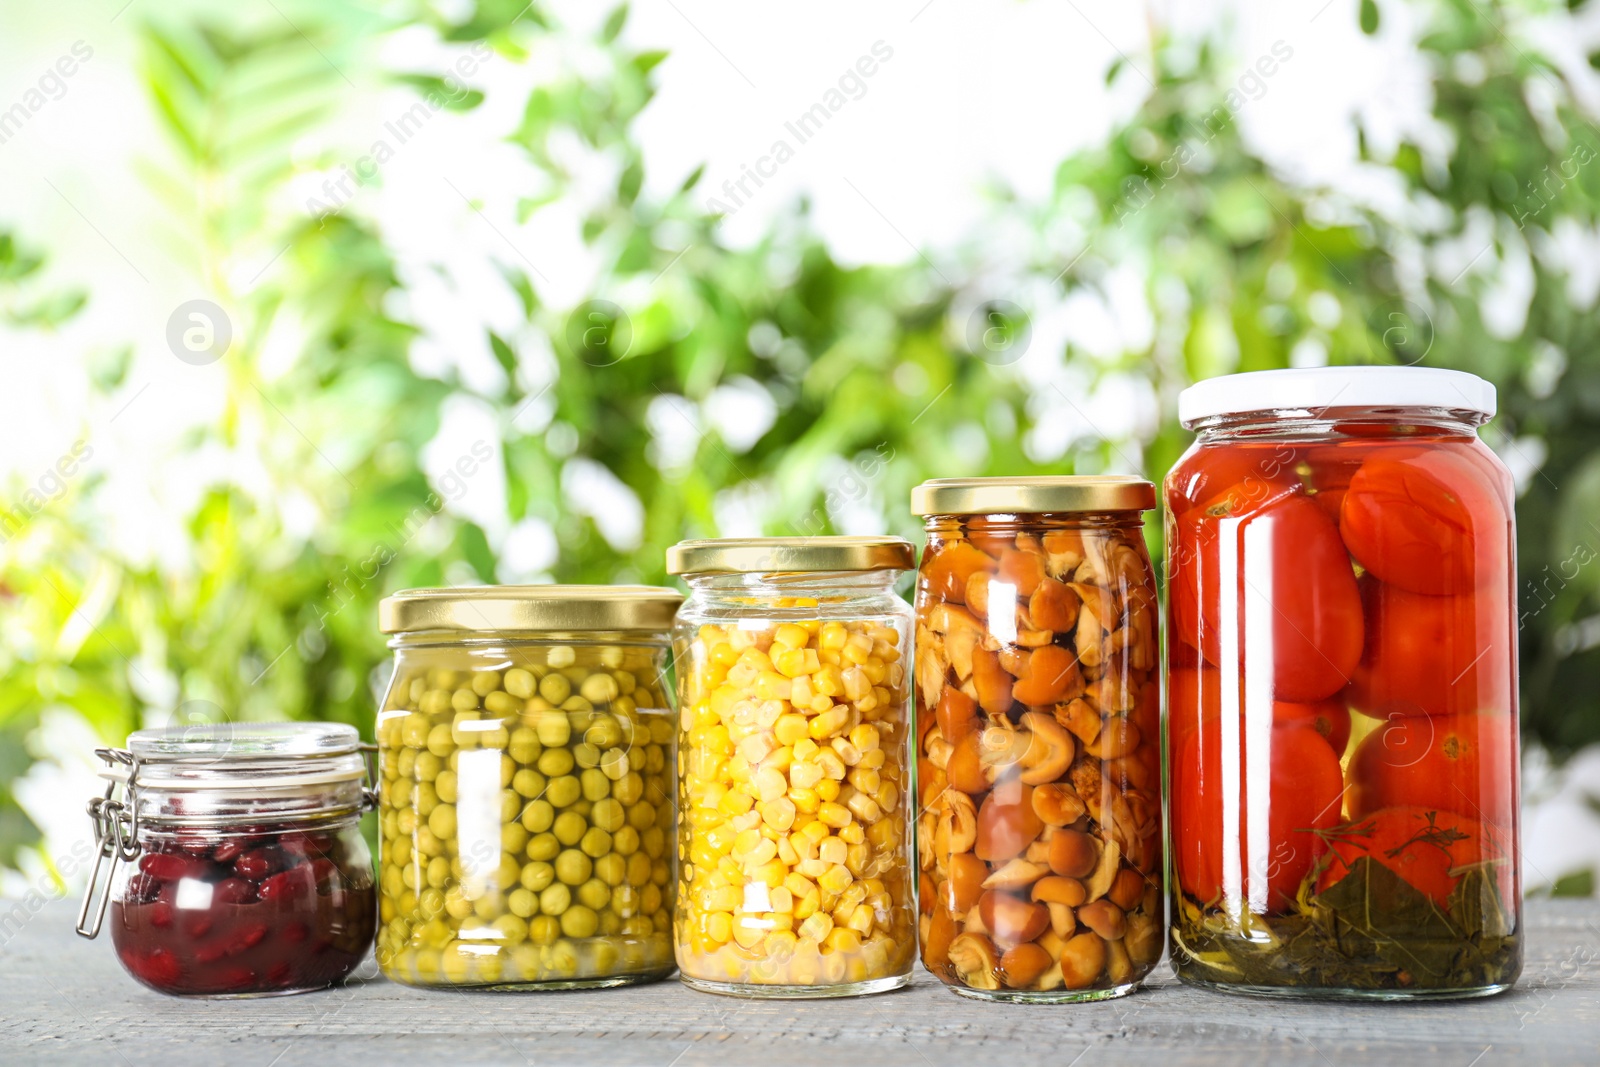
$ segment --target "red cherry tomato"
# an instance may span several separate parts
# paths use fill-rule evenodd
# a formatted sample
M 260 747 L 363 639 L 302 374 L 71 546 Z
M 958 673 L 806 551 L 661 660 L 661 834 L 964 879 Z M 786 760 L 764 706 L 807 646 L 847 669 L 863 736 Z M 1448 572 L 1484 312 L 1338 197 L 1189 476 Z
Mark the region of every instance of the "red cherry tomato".
M 1168 726 L 1171 752 L 1176 753 L 1180 751 L 1184 739 L 1205 717 L 1217 715 L 1221 705 L 1221 675 L 1216 668 L 1203 664 L 1197 668 L 1175 668 L 1169 671 L 1168 688 Z
M 1297 493 L 1238 511 L 1226 497 L 1191 509 L 1176 520 L 1172 583 L 1172 611 L 1179 638 L 1196 645 L 1208 661 L 1225 669 L 1268 670 L 1274 699 L 1298 702 L 1318 701 L 1331 696 L 1346 684 L 1360 657 L 1363 641 L 1362 607 L 1358 587 L 1336 528 L 1316 503 Z M 1232 620 L 1225 619 L 1222 606 L 1231 597 L 1237 609 Z
M 1324 738 L 1337 756 L 1342 756 L 1348 743 L 1351 731 L 1350 713 L 1341 700 L 1330 699 L 1311 703 L 1300 703 L 1277 701 L 1273 704 L 1274 722 L 1282 724 L 1297 723 L 1308 726 Z
M 1481 822 L 1510 827 L 1514 821 L 1515 736 L 1511 715 L 1503 713 L 1444 716 L 1399 716 L 1369 734 L 1358 746 L 1350 764 L 1352 817 L 1358 819 L 1384 808 L 1407 806 L 1445 811 Z
M 1280 911 L 1292 906 L 1299 887 L 1324 849 L 1317 831 L 1331 828 L 1340 821 L 1343 783 L 1338 759 L 1322 736 L 1301 724 L 1275 725 L 1270 729 L 1268 754 L 1230 753 L 1228 759 L 1238 767 L 1237 781 L 1232 787 L 1224 780 L 1221 719 L 1210 717 L 1188 735 L 1173 766 L 1173 850 L 1180 885 L 1190 897 L 1206 904 L 1226 894 L 1240 896 L 1256 911 Z M 1225 870 L 1223 846 L 1225 815 L 1237 820 L 1242 871 Z M 1262 759 L 1269 763 L 1267 795 L 1250 794 L 1245 785 Z M 1251 824 L 1267 821 L 1265 851 L 1251 851 Z
M 1513 707 L 1515 649 L 1512 632 L 1513 621 L 1507 609 L 1508 591 L 1495 587 L 1455 596 L 1436 596 L 1414 593 L 1367 576 L 1361 580 L 1368 630 L 1366 644 L 1347 695 L 1351 706 L 1373 717 L 1384 718 L 1400 715 L 1440 715 L 1475 712 L 1507 712 Z
M 1385 866 L 1440 905 L 1447 906 L 1449 897 L 1464 870 L 1475 864 L 1493 861 L 1502 901 L 1515 900 L 1515 874 L 1501 835 L 1473 820 L 1449 812 L 1417 807 L 1386 808 L 1326 833 L 1329 855 L 1327 865 L 1318 880 L 1318 892 L 1325 891 L 1343 878 L 1360 858 L 1367 857 Z
M 1398 454 L 1381 452 L 1368 459 L 1354 475 L 1340 509 L 1340 533 L 1349 551 L 1365 569 L 1385 581 L 1416 593 L 1442 595 L 1465 592 L 1504 573 L 1511 522 L 1482 466 L 1460 455 L 1436 449 Z
M 1295 489 L 1300 484 L 1296 472 L 1297 453 L 1287 446 L 1255 447 L 1228 447 L 1200 448 L 1173 469 L 1167 478 L 1166 493 L 1168 500 L 1184 502 L 1176 507 L 1179 512 L 1202 502 L 1214 504 L 1227 500 L 1234 512 L 1264 504 Z

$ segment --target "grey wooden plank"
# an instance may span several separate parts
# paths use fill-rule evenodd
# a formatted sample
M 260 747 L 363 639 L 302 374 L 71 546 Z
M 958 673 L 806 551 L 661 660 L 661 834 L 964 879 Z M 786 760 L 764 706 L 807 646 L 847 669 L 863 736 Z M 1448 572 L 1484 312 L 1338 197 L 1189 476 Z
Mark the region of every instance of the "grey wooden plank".
M 1146 990 L 1120 1001 L 1074 1006 L 982 1005 L 951 995 L 924 973 L 909 991 L 858 1000 L 799 1002 L 747 1001 L 696 994 L 673 981 L 623 990 L 538 994 L 415 991 L 375 977 L 370 961 L 360 980 L 324 993 L 253 1001 L 185 1001 L 149 993 L 123 974 L 108 943 L 86 943 L 73 934 L 74 902 L 56 901 L 4 928 L 9 936 L 0 947 L 0 1059 L 7 1063 L 98 1063 L 171 1067 L 218 1063 L 265 1067 L 341 1062 L 500 1065 L 616 1064 L 643 1067 L 719 1067 L 726 1064 L 899 1067 L 1149 1064 L 1164 1067 L 1312 1064 L 1393 1065 L 1600 1064 L 1600 901 L 1530 901 L 1528 959 L 1522 982 L 1509 994 L 1477 1001 L 1427 1004 L 1341 1004 L 1256 1000 L 1189 989 L 1174 981 L 1164 963 Z M 0 901 L 0 916 L 15 913 Z

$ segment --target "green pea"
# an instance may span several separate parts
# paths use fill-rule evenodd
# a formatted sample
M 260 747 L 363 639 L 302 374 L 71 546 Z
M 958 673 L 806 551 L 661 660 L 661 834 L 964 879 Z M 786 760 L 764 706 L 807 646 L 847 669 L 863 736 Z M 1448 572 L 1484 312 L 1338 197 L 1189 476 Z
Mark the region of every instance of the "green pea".
M 653 718 L 650 722 L 650 730 L 651 740 L 654 744 L 665 746 L 673 740 L 675 729 L 673 722 L 667 718 L 658 716 Z
M 402 727 L 401 734 L 402 740 L 406 746 L 413 748 L 420 748 L 426 745 L 429 731 L 431 724 L 426 716 L 417 714 L 407 716 Z
M 628 826 L 622 826 L 612 833 L 612 849 L 614 854 L 626 857 L 636 853 L 640 846 L 640 836 L 638 831 Z M 597 817 L 592 816 L 597 826 L 604 826 Z
M 580 842 L 580 848 L 583 853 L 591 857 L 597 858 L 605 855 L 611 851 L 611 835 L 598 827 L 591 827 L 584 835 Z
M 418 900 L 419 909 L 422 916 L 431 920 L 444 913 L 444 893 L 440 888 L 430 887 L 420 894 Z
M 594 704 L 607 703 L 619 695 L 620 691 L 617 680 L 608 674 L 596 673 L 585 678 L 579 688 L 580 694 L 587 700 Z
M 565 909 L 560 915 L 560 923 L 562 932 L 565 936 L 575 938 L 586 938 L 594 935 L 599 927 L 598 917 L 595 910 L 580 904 Z
M 529 859 L 537 861 L 546 861 L 553 860 L 561 850 L 561 843 L 553 833 L 545 832 L 534 835 L 528 843 L 525 852 Z
M 520 764 L 532 764 L 543 750 L 534 729 L 524 726 L 513 731 L 509 738 L 507 749 L 510 756 Z
M 642 801 L 628 809 L 628 821 L 630 825 L 644 833 L 654 826 L 656 818 L 656 808 L 647 801 Z
M 611 782 L 598 768 L 591 768 L 583 771 L 580 777 L 580 782 L 584 798 L 592 802 L 598 802 L 611 794 Z
M 442 688 L 428 690 L 418 704 L 419 711 L 428 716 L 440 715 L 451 708 L 451 690 Z
M 600 763 L 600 768 L 607 778 L 613 781 L 619 781 L 630 772 L 630 753 L 620 749 L 613 748 L 606 751 Z
M 443 804 L 437 804 L 428 816 L 428 828 L 434 836 L 440 839 L 446 839 L 455 837 L 457 827 L 456 810 L 453 805 Z
M 547 779 L 541 772 L 525 768 L 515 773 L 511 783 L 512 787 L 519 795 L 530 798 L 536 798 L 543 794 L 547 786 Z
M 493 927 L 502 934 L 501 945 L 515 945 L 526 939 L 528 930 L 526 919 L 513 913 L 500 916 L 492 923 Z
M 451 694 L 451 707 L 458 712 L 474 711 L 480 707 L 479 695 L 470 688 L 458 688 Z
M 639 889 L 631 885 L 621 884 L 612 889 L 609 903 L 613 911 L 622 918 L 631 918 L 639 913 L 642 895 Z
M 548 916 L 559 916 L 567 910 L 571 903 L 571 890 L 566 884 L 558 882 L 549 886 L 539 896 L 539 909 L 542 914 Z
M 553 832 L 555 836 L 563 845 L 574 846 L 581 840 L 588 827 L 587 823 L 583 816 L 573 811 L 564 811 L 556 817 L 553 827 Z
M 501 691 L 494 691 L 484 696 L 484 708 L 493 715 L 504 717 L 515 715 L 521 712 L 522 702 L 509 694 Z
M 617 781 L 610 788 L 611 794 L 624 805 L 632 805 L 638 802 L 643 796 L 643 780 L 641 775 L 635 772 L 630 772 Z
M 472 675 L 470 686 L 473 692 L 479 697 L 483 697 L 501 688 L 501 677 L 498 671 L 478 671 Z
M 449 806 L 456 802 L 456 773 L 452 771 L 440 771 L 434 781 L 434 793 Z
M 500 816 L 502 824 L 517 822 L 520 815 L 524 801 L 517 793 L 508 789 L 501 792 L 501 811 Z
M 597 878 L 592 878 L 577 888 L 576 896 L 581 904 L 596 911 L 606 908 L 611 898 L 611 889 L 601 880 Z
M 592 860 L 580 850 L 569 848 L 560 853 L 555 862 L 556 877 L 562 882 L 572 886 L 580 885 L 590 878 L 592 871 Z
M 601 856 L 594 863 L 594 876 L 612 888 L 624 883 L 626 876 L 626 858 L 615 851 Z
M 585 741 L 573 747 L 572 756 L 577 765 L 582 768 L 594 768 L 600 765 L 601 751 L 597 746 Z
M 618 798 L 609 797 L 595 801 L 590 813 L 590 818 L 594 825 L 608 832 L 615 833 L 624 828 L 626 819 L 625 808 Z
M 538 770 L 547 776 L 554 777 L 568 774 L 574 767 L 574 753 L 565 748 L 547 748 L 538 759 L 537 764 Z
M 537 861 L 524 865 L 521 872 L 520 879 L 522 886 L 529 891 L 536 893 L 543 891 L 555 880 L 555 871 L 553 865 L 547 862 Z
M 507 906 L 513 915 L 526 919 L 537 913 L 538 907 L 538 899 L 535 893 L 526 888 L 519 888 L 512 891 L 507 898 Z
M 444 766 L 441 756 L 429 751 L 421 751 L 415 761 L 414 769 L 417 778 L 423 781 L 434 782 Z
M 521 853 L 525 848 L 530 834 L 520 822 L 514 821 L 508 821 L 502 827 L 502 837 L 501 846 L 504 851 L 515 853 Z
M 408 778 L 413 776 L 418 749 L 407 748 L 401 750 L 396 763 L 397 775 Z
M 585 733 L 585 740 L 603 749 L 617 746 L 623 739 L 623 731 L 617 719 L 610 715 L 598 715 Z
M 553 945 L 560 936 L 560 930 L 559 919 L 547 913 L 535 917 L 530 923 L 529 940 L 537 944 L 545 946 Z
M 538 741 L 547 748 L 565 745 L 571 736 L 571 726 L 566 714 L 556 711 L 548 711 L 540 714 L 535 728 Z
M 627 696 L 632 694 L 637 685 L 637 677 L 630 671 L 616 670 L 613 674 L 618 686 L 619 691 L 622 695 Z
M 441 856 L 432 858 L 428 863 L 426 870 L 426 880 L 429 886 L 443 889 L 451 879 L 451 869 L 449 861 Z
M 532 833 L 541 833 L 549 829 L 553 823 L 555 816 L 554 806 L 548 801 L 543 799 L 536 799 L 529 802 L 523 809 L 521 820 L 523 826 Z
M 416 809 L 419 816 L 425 818 L 429 817 L 438 804 L 437 792 L 431 783 L 422 782 L 415 784 L 412 791 L 413 805 Z
M 575 776 L 565 775 L 550 780 L 545 793 L 545 798 L 558 808 L 570 808 L 578 802 L 581 794 L 580 782 Z
M 502 683 L 506 692 L 520 700 L 525 700 L 532 695 L 538 683 L 531 673 L 521 668 L 513 668 L 505 672 Z
M 497 874 L 497 879 L 498 888 L 502 891 L 507 890 L 519 883 L 521 869 L 520 858 L 503 852 Z
M 540 696 L 554 704 L 559 704 L 568 698 L 571 693 L 571 682 L 562 674 L 551 674 L 540 680 L 538 688 Z

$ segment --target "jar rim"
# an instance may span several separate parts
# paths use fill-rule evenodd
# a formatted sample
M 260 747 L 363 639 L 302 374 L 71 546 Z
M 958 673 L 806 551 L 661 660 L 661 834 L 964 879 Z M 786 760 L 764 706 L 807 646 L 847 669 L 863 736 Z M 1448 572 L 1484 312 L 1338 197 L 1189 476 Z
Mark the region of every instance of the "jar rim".
M 379 608 L 379 629 L 387 634 L 427 631 L 494 632 L 501 631 L 538 632 L 634 631 L 661 632 L 668 630 L 684 594 L 672 588 L 634 585 L 548 585 L 443 587 L 403 590 L 381 600 Z
M 752 573 L 767 574 L 822 572 L 906 571 L 915 567 L 915 549 L 908 540 L 890 536 L 827 536 L 723 538 L 684 540 L 667 550 L 666 569 L 669 574 L 681 576 Z
M 1337 405 L 1340 409 L 1361 408 L 1390 412 L 1412 407 L 1460 411 L 1484 419 L 1493 418 L 1498 407 L 1495 385 L 1474 374 L 1450 369 L 1407 366 L 1334 366 L 1256 371 L 1218 376 L 1200 381 L 1181 391 L 1178 400 L 1179 422 L 1189 430 L 1201 421 L 1218 416 L 1251 414 L 1323 412 Z
M 354 726 L 337 723 L 258 722 L 221 722 L 141 729 L 129 735 L 127 746 L 143 765 L 168 761 L 197 759 L 218 760 L 261 760 L 339 755 L 360 751 L 359 735 Z

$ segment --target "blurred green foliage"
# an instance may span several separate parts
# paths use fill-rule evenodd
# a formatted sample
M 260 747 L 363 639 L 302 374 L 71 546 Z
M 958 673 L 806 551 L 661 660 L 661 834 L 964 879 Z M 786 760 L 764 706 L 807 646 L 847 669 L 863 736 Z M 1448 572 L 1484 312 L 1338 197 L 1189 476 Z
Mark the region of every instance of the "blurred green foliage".
M 1042 203 L 1000 191 L 991 206 L 997 229 L 1070 236 L 1020 250 L 1000 292 L 979 248 L 893 267 L 843 267 L 810 227 L 804 203 L 751 248 L 728 248 L 693 176 L 669 197 L 649 197 L 632 124 L 651 99 L 662 54 L 629 48 L 619 6 L 592 40 L 579 40 L 521 0 L 480 0 L 459 22 L 419 13 L 445 42 L 485 41 L 506 61 L 524 62 L 533 43 L 556 41 L 601 61 L 567 64 L 532 91 L 508 137 L 544 179 L 519 205 L 526 219 L 575 190 L 563 145 L 574 140 L 615 163 L 615 189 L 584 193 L 583 237 L 604 262 L 592 296 L 624 308 L 625 322 L 547 304 L 537 273 L 504 266 L 528 329 L 487 338 L 505 373 L 503 387 L 482 394 L 456 375 L 421 376 L 407 357 L 417 329 L 390 312 L 403 288 L 382 232 L 354 211 L 284 220 L 292 144 L 323 121 L 343 75 L 328 59 L 338 34 L 155 21 L 143 31 L 145 89 L 170 138 L 170 168 L 150 166 L 143 177 L 164 194 L 202 275 L 236 320 L 226 407 L 194 447 L 259 448 L 270 491 L 218 482 L 186 519 L 194 570 L 175 575 L 110 554 L 93 478 L 36 518 L 0 559 L 6 605 L 0 659 L 0 864 L 37 835 L 8 792 L 28 764 L 21 744 L 48 708 L 71 708 L 108 741 L 172 716 L 337 718 L 371 729 L 372 689 L 387 655 L 374 625 L 376 600 L 396 588 L 498 578 L 487 532 L 441 507 L 419 460 L 449 397 L 472 394 L 491 408 L 503 446 L 509 522 L 539 517 L 556 532 L 558 581 L 663 580 L 662 550 L 682 537 L 717 533 L 719 505 L 740 492 L 759 502 L 769 532 L 829 533 L 849 506 L 875 507 L 895 533 L 918 534 L 904 507 L 909 487 L 927 476 L 1144 469 L 1158 481 L 1188 442 L 1172 416 L 1177 390 L 1192 380 L 1229 371 L 1286 366 L 1310 345 L 1336 362 L 1425 362 L 1475 371 L 1499 386 L 1502 412 L 1488 436 L 1506 454 L 1547 449 L 1520 502 L 1525 730 L 1558 753 L 1600 738 L 1600 722 L 1582 713 L 1600 684 L 1600 655 L 1579 625 L 1600 611 L 1600 567 L 1570 566 L 1579 545 L 1600 545 L 1600 366 L 1592 301 L 1548 248 L 1563 227 L 1593 234 L 1600 182 L 1595 135 L 1558 70 L 1515 31 L 1502 5 L 1438 0 L 1425 42 L 1442 137 L 1367 161 L 1392 177 L 1408 210 L 1389 213 L 1283 179 L 1239 136 L 1233 87 L 1242 63 L 1211 41 L 1156 40 L 1147 74 L 1119 63 L 1107 77 L 1151 80 L 1144 105 L 1099 148 L 1064 161 Z M 968 322 L 992 303 L 1109 295 L 1114 270 L 1136 268 L 1155 323 L 1148 344 L 1107 359 L 1066 347 L 1018 361 L 970 345 Z M 1059 459 L 1023 447 L 1030 429 L 1078 405 L 1043 379 L 1065 368 L 1083 382 L 1141 378 L 1162 406 L 1155 433 L 1080 440 Z M 614 546 L 562 492 L 562 473 L 576 456 L 603 464 L 639 498 L 645 520 L 637 545 Z M 0 313 L 16 326 L 48 330 L 78 311 L 84 296 L 38 291 L 39 256 L 0 232 Z M 729 382 L 766 391 L 775 404 L 774 422 L 754 443 L 726 441 L 703 417 L 703 401 Z M 1485 320 L 1486 293 L 1505 263 L 1526 261 L 1533 279 L 1527 317 L 1513 329 Z M 286 316 L 305 334 L 298 360 L 269 381 L 259 372 L 262 339 Z M 281 250 L 262 284 L 236 293 L 219 265 L 223 249 Z M 659 419 L 685 419 L 694 453 L 664 461 Z M 276 503 L 292 495 L 315 502 L 315 530 L 289 529 Z M 545 337 L 557 363 L 553 383 L 534 372 L 527 334 Z M 125 390 L 125 358 L 95 372 L 100 389 Z M 549 423 L 530 433 L 523 412 L 554 403 Z M 1375 31 L 1383 4 L 1361 4 L 1362 29 Z M 424 93 L 439 83 L 424 72 L 405 81 Z

